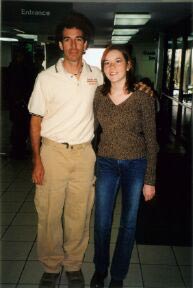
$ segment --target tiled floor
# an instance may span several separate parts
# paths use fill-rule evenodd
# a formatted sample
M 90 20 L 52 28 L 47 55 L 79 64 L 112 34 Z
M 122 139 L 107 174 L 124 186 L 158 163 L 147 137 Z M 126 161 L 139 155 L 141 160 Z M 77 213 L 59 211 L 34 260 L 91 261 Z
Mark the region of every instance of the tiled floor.
M 1 252 L 0 287 L 5 288 L 23 288 L 36 288 L 43 271 L 37 259 L 36 252 L 36 228 L 37 216 L 35 210 L 33 201 L 34 193 L 34 187 L 31 181 L 31 163 L 30 159 L 24 160 L 12 160 L 8 158 L 2 158 L 1 165 L 1 207 Z M 143 245 L 136 244 L 133 251 L 129 273 L 124 283 L 125 287 L 139 288 L 143 287 L 154 288 L 158 287 L 161 288 L 193 287 L 191 280 L 192 274 L 192 248 L 190 247 Z M 91 235 L 89 245 L 84 259 L 83 270 L 85 277 L 87 286 L 89 286 L 89 282 L 93 272 L 93 266 L 92 262 L 93 252 L 93 218 L 92 216 L 91 227 Z M 111 248 L 112 252 L 118 228 L 118 222 L 120 211 L 120 200 L 118 196 L 115 212 L 111 242 Z M 66 287 L 66 282 L 65 273 L 63 272 L 58 283 L 58 287 Z M 109 278 L 106 282 L 108 285 Z
M 3 127 L 1 137 L 1 148 L 0 193 L 0 210 L 1 220 L 0 224 L 1 248 L 0 258 L 1 262 L 0 267 L 0 288 L 36 288 L 43 271 L 37 259 L 36 250 L 36 231 L 37 217 L 33 201 L 34 195 L 34 187 L 31 181 L 31 162 L 30 158 L 25 160 L 13 160 L 10 158 L 6 158 L 2 152 L 8 152 L 9 146 L 10 124 L 8 120 L 8 114 L 5 110 L 1 115 L 1 127 Z M 175 288 L 181 287 L 193 288 L 192 280 L 193 268 L 192 247 L 176 246 L 162 245 L 143 245 L 149 241 L 145 242 L 141 241 L 135 245 L 132 256 L 131 263 L 128 275 L 124 282 L 124 287 L 137 288 Z M 93 254 L 93 217 L 92 215 L 91 226 L 91 235 L 89 245 L 84 259 L 83 270 L 87 287 L 89 287 L 89 283 L 94 269 L 92 262 Z M 113 250 L 118 229 L 120 210 L 120 197 L 118 197 L 115 212 L 112 232 L 111 245 L 111 255 Z M 58 282 L 58 288 L 67 287 L 66 283 L 65 273 L 63 272 Z M 145 221 L 139 224 L 145 226 L 143 229 L 148 230 L 148 221 L 152 218 L 149 214 Z M 150 240 L 151 243 L 159 243 L 154 235 Z M 150 231 L 156 231 L 156 227 L 151 229 Z M 106 286 L 108 285 L 109 279 L 106 279 Z M 162 229 L 162 223 L 160 224 L 159 231 Z M 161 243 L 166 243 L 164 238 Z M 158 234 L 158 239 L 162 234 Z M 143 240 L 144 236 L 139 238 Z M 145 209 L 141 211 L 144 213 Z

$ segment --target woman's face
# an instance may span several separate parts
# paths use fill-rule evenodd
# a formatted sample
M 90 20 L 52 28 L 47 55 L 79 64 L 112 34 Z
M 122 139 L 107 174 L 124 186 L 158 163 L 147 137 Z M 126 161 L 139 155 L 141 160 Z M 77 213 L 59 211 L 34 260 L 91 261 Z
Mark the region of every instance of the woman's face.
M 126 61 L 122 53 L 118 50 L 112 50 L 108 52 L 104 59 L 103 69 L 106 76 L 109 80 L 111 82 L 127 81 L 126 80 L 126 73 L 131 67 L 131 66 L 130 62 L 126 62 Z

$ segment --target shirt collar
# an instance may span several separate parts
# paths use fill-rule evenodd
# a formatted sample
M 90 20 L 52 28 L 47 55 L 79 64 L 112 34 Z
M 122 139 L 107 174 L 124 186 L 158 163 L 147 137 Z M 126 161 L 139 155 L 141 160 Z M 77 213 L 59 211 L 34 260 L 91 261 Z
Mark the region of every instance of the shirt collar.
M 70 74 L 64 69 L 63 65 L 63 62 L 64 58 L 61 58 L 57 61 L 56 66 L 56 72 L 61 73 Z M 83 63 L 82 74 L 89 73 L 87 72 L 92 72 L 92 70 L 91 66 L 87 64 L 85 60 L 83 58 Z

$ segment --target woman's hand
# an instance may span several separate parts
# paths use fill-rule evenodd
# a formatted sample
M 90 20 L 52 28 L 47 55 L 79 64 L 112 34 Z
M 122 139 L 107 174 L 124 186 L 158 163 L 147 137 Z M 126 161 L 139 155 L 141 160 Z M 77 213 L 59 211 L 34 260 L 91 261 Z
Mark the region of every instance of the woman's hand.
M 146 202 L 147 201 L 148 201 L 152 199 L 155 195 L 155 186 L 144 184 L 143 189 L 143 194 Z

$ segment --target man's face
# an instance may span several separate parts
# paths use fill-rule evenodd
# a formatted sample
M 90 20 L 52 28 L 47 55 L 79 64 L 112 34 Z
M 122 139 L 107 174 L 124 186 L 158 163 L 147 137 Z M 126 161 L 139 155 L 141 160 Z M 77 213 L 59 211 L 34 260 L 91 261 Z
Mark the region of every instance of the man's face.
M 65 60 L 71 62 L 77 62 L 82 59 L 82 56 L 84 52 L 87 47 L 87 42 L 83 37 L 83 32 L 80 30 L 76 28 L 65 28 L 63 31 L 63 39 L 59 44 L 60 49 L 63 50 Z

